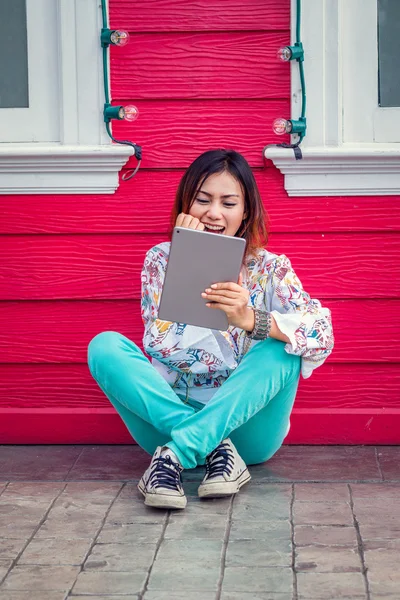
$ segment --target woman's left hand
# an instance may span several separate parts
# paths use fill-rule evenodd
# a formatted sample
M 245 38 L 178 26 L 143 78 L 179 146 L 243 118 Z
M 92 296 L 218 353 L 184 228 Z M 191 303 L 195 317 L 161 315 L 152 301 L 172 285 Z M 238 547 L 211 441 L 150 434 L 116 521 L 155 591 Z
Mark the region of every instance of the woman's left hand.
M 238 327 L 248 331 L 252 331 L 254 327 L 254 311 L 248 307 L 248 303 L 250 294 L 248 290 L 242 287 L 243 278 L 241 273 L 237 284 L 232 282 L 220 283 L 214 284 L 200 295 L 207 300 L 206 306 L 211 308 L 223 310 L 226 314 L 228 319 L 229 325 Z

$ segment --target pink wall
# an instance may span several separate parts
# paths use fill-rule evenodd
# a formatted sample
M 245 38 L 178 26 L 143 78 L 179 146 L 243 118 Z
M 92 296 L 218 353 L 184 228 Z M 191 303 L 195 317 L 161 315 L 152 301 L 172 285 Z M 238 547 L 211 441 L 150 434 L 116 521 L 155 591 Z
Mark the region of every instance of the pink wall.
M 111 26 L 129 29 L 132 42 L 124 49 L 111 49 L 111 85 L 114 103 L 135 103 L 141 117 L 133 124 L 116 123 L 114 135 L 143 145 L 143 166 L 135 178 L 121 184 L 114 196 L 0 196 L 0 341 L 0 443 L 94 443 L 131 442 L 124 426 L 90 376 L 85 361 L 88 341 L 101 330 L 117 330 L 141 344 L 142 329 L 139 306 L 141 265 L 147 248 L 167 238 L 168 217 L 177 184 L 185 167 L 202 151 L 216 147 L 230 147 L 242 152 L 252 165 L 271 219 L 270 251 L 287 254 L 307 291 L 331 308 L 337 343 L 333 355 L 308 381 L 301 381 L 288 443 L 397 443 L 400 437 L 400 380 L 398 340 L 400 328 L 400 296 L 399 255 L 400 203 L 398 197 L 332 198 L 287 198 L 281 174 L 261 157 L 264 145 L 277 142 L 270 127 L 274 117 L 290 115 L 289 66 L 276 61 L 276 48 L 289 42 L 289 0 L 195 0 L 157 0 L 133 5 L 131 0 L 110 0 Z

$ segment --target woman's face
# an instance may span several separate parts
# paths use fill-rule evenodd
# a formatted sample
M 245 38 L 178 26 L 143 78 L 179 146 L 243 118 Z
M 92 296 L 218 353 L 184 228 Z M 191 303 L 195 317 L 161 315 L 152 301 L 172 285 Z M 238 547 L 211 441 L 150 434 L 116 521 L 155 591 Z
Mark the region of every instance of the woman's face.
M 228 172 L 223 172 L 210 175 L 201 187 L 189 211 L 190 215 L 199 219 L 205 225 L 205 231 L 231 236 L 235 235 L 246 216 L 244 209 L 244 195 L 239 182 Z M 207 227 L 207 225 L 216 227 L 216 229 Z

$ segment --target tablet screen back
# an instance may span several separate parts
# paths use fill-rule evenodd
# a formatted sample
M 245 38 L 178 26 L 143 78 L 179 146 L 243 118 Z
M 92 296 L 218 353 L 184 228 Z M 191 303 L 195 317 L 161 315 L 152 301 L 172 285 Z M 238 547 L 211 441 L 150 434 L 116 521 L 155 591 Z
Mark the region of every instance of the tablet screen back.
M 207 300 L 201 297 L 201 293 L 213 283 L 230 281 L 237 283 L 241 269 L 246 243 L 245 239 L 206 232 L 187 228 L 175 227 L 173 233 L 170 251 L 158 314 L 159 319 L 221 330 L 227 330 L 229 325 L 225 312 L 220 309 L 213 309 L 206 306 Z

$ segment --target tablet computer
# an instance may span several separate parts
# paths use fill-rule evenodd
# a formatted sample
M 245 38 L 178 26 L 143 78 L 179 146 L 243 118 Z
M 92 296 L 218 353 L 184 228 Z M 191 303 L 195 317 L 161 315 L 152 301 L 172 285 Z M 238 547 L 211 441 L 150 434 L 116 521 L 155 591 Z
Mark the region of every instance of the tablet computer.
M 227 330 L 229 326 L 228 320 L 224 311 L 220 309 L 213 309 L 206 306 L 207 301 L 201 295 L 211 284 L 221 282 L 237 282 L 240 274 L 246 243 L 245 239 L 231 236 L 227 236 L 181 227 L 174 227 L 173 234 L 159 308 L 158 318 L 163 320 L 184 323 L 219 330 Z

